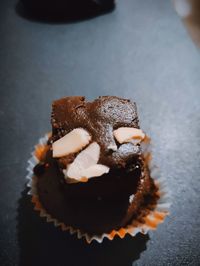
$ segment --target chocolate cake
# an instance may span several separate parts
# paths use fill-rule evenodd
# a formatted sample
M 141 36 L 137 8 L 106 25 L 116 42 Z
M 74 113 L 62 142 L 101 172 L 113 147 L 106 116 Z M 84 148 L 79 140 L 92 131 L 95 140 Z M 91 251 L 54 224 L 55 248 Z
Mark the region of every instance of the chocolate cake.
M 52 109 L 52 135 L 49 140 L 46 154 L 42 162 L 35 167 L 35 173 L 38 177 L 38 191 L 40 202 L 50 215 L 59 221 L 90 234 L 100 234 L 124 227 L 135 217 L 139 215 L 144 205 L 155 202 L 155 196 L 156 188 L 150 176 L 144 160 L 141 147 L 141 143 L 146 137 L 140 128 L 137 112 L 136 105 L 133 101 L 112 96 L 103 96 L 91 102 L 87 102 L 84 97 L 74 96 L 76 97 L 67 97 L 53 102 Z

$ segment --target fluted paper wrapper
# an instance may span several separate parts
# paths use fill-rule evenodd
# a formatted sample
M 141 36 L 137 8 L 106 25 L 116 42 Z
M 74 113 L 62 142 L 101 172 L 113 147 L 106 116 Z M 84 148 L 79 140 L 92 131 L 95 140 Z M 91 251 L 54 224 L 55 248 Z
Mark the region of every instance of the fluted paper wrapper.
M 159 224 L 163 222 L 165 218 L 169 213 L 170 201 L 169 191 L 166 184 L 165 180 L 161 176 L 158 168 L 153 164 L 151 156 L 150 145 L 149 146 L 150 140 L 147 136 L 141 145 L 146 164 L 149 169 L 150 175 L 158 189 L 157 195 L 158 193 L 159 198 L 156 204 L 152 210 L 152 207 L 144 210 L 145 215 L 137 219 L 133 219 L 126 227 L 123 227 L 118 230 L 114 230 L 109 233 L 105 233 L 101 235 L 90 235 L 78 229 L 75 229 L 71 226 L 65 224 L 53 217 L 45 210 L 40 202 L 37 190 L 37 184 L 38 178 L 33 174 L 33 169 L 38 163 L 42 161 L 46 152 L 47 148 L 47 142 L 51 134 L 46 134 L 45 136 L 39 139 L 39 143 L 36 145 L 31 157 L 28 161 L 28 165 L 27 169 L 28 173 L 26 177 L 28 181 L 27 185 L 30 189 L 28 193 L 32 197 L 32 201 L 34 205 L 34 210 L 39 211 L 40 217 L 45 217 L 47 222 L 53 223 L 56 227 L 60 227 L 61 230 L 70 232 L 72 234 L 76 234 L 79 239 L 84 237 L 88 244 L 95 240 L 100 243 L 102 242 L 105 237 L 112 241 L 115 236 L 119 236 L 120 238 L 124 238 L 126 234 L 128 234 L 134 237 L 138 233 L 147 234 L 151 230 L 155 230 Z

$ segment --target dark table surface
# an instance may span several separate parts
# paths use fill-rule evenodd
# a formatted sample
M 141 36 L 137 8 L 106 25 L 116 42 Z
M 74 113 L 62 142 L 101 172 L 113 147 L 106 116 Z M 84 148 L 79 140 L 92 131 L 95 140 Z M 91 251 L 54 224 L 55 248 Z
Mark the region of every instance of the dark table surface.
M 1 149 L 0 172 L 0 265 L 133 265 L 200 265 L 200 93 L 200 53 L 190 39 L 182 23 L 176 14 L 170 1 L 162 0 L 139 1 L 133 0 L 118 1 L 116 9 L 111 13 L 78 22 L 51 23 L 24 18 L 15 8 L 16 1 L 4 1 L 0 5 L 0 78 L 1 86 L 0 109 Z M 26 196 L 25 181 L 27 162 L 34 145 L 41 136 L 50 129 L 51 100 L 67 95 L 84 95 L 89 99 L 102 95 L 115 95 L 134 99 L 137 103 L 142 127 L 152 137 L 154 158 L 167 182 L 172 195 L 171 214 L 155 232 L 150 232 L 146 237 L 138 236 L 134 239 L 127 237 L 123 240 L 105 241 L 100 245 L 94 242 L 89 246 L 83 241 L 60 231 L 40 218 L 31 205 L 29 197 Z

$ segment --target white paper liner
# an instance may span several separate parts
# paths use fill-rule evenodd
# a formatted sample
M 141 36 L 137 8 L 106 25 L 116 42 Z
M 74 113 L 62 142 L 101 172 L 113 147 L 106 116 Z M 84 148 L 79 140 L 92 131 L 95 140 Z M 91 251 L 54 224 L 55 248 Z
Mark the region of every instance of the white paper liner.
M 128 225 L 118 230 L 114 230 L 110 233 L 105 233 L 101 235 L 91 235 L 82 232 L 78 229 L 74 229 L 70 226 L 68 226 L 54 218 L 44 209 L 40 203 L 37 191 L 37 177 L 34 175 L 33 170 L 34 166 L 38 164 L 40 160 L 35 155 L 37 149 L 44 149 L 46 145 L 49 138 L 50 134 L 46 134 L 45 136 L 39 139 L 39 143 L 36 145 L 31 157 L 28 161 L 28 165 L 27 169 L 28 173 L 26 177 L 28 181 L 27 185 L 30 189 L 27 194 L 32 196 L 32 202 L 35 204 L 34 209 L 39 211 L 41 217 L 45 217 L 47 222 L 52 222 L 56 227 L 60 227 L 64 231 L 68 231 L 72 234 L 77 234 L 78 239 L 85 238 L 88 244 L 95 240 L 100 243 L 102 242 L 105 237 L 111 240 L 117 235 L 121 238 L 128 234 L 134 237 L 137 233 L 147 234 L 151 230 L 155 230 L 159 224 L 163 222 L 165 218 L 169 214 L 170 202 L 170 198 L 169 191 L 167 187 L 165 179 L 161 177 L 159 169 L 153 164 L 151 156 L 150 147 L 150 139 L 146 138 L 142 145 L 143 155 L 149 169 L 151 178 L 154 180 L 155 184 L 158 188 L 159 198 L 156 205 L 154 209 L 149 211 L 147 215 L 139 219 L 135 219 Z

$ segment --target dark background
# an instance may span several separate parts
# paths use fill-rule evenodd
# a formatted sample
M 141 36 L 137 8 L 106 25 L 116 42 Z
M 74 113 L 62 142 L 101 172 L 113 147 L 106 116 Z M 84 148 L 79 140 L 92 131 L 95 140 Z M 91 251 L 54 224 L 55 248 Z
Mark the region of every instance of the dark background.
M 199 51 L 192 42 L 182 23 L 176 14 L 170 1 L 162 0 L 150 0 L 146 1 L 132 0 L 118 1 L 116 9 L 111 13 L 78 22 L 67 21 L 58 23 L 24 18 L 16 8 L 16 1 L 0 1 L 0 7 L 0 133 L 0 147 L 1 151 L 0 170 L 0 265 L 124 265 L 200 265 L 200 99 L 200 56 Z M 60 231 L 40 218 L 33 208 L 30 199 L 26 196 L 25 181 L 27 162 L 34 145 L 41 136 L 50 129 L 51 100 L 67 95 L 84 95 L 89 99 L 102 95 L 115 95 L 133 99 L 137 102 L 142 128 L 152 137 L 154 158 L 167 182 L 172 195 L 171 214 L 159 228 L 145 237 L 139 235 L 135 238 L 127 237 L 123 240 L 105 241 L 100 245 L 94 242 L 89 246 L 83 241 Z

